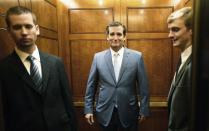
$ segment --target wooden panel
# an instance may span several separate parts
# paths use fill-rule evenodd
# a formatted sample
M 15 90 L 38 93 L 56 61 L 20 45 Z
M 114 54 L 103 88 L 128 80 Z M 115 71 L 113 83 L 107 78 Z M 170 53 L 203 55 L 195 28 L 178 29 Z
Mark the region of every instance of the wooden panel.
M 0 10 L 1 12 L 0 13 L 4 13 L 8 10 L 7 9 L 13 6 L 19 5 L 18 4 L 18 0 L 10 0 L 4 1 L 6 0 L 0 0 Z
M 12 52 L 15 45 L 15 44 L 12 39 L 8 32 L 5 30 L 0 30 L 0 60 L 8 55 Z
M 127 35 L 127 39 L 163 39 L 168 37 L 168 33 L 128 33 Z
M 6 28 L 6 24 L 4 15 L 2 15 L 4 14 L 0 15 L 0 28 L 3 29 L 1 28 Z
M 110 8 L 105 8 L 103 9 L 79 9 L 69 10 L 69 15 L 70 21 L 69 19 L 70 25 L 70 33 L 101 33 L 105 32 L 106 25 L 112 21 L 113 21 L 113 10 Z M 99 21 L 99 26 L 98 24 Z
M 120 1 L 122 0 L 59 0 L 62 2 L 71 9 L 76 8 L 102 8 L 111 7 L 115 7 L 115 5 L 120 5 Z
M 158 7 L 150 8 L 147 7 L 143 8 L 128 8 L 127 14 L 127 18 L 128 32 L 167 32 L 167 25 L 166 23 L 168 15 L 172 12 L 172 8 L 170 7 Z
M 144 122 L 139 124 L 139 128 L 138 131 L 167 131 L 168 117 L 167 113 L 167 109 L 165 108 L 151 108 L 151 116 L 147 118 Z M 83 107 L 76 107 L 76 114 L 79 122 L 78 123 L 79 131 L 98 131 L 100 129 L 98 124 L 95 118 L 95 122 L 92 126 L 88 124 L 87 123 L 84 117 L 83 112 Z
M 114 20 L 120 21 L 120 17 L 121 13 L 120 15 L 121 7 L 120 9 L 121 4 L 121 0 L 71 0 L 69 1 L 65 0 L 61 0 L 61 2 L 62 2 L 68 6 L 70 10 L 71 9 L 105 9 L 109 8 L 108 9 L 112 8 L 114 11 Z M 101 19 L 98 21 L 99 23 L 103 21 L 103 19 Z M 96 23 L 97 26 L 100 26 L 100 24 Z M 92 19 L 90 16 L 89 19 Z M 85 17 L 87 17 L 86 15 Z
M 121 15 L 120 13 L 121 17 L 121 22 L 122 22 L 127 26 L 126 24 L 128 23 L 127 20 L 128 8 L 149 8 L 164 7 L 171 7 L 173 6 L 173 2 L 172 1 L 174 0 L 121 0 Z M 155 15 L 153 18 L 157 18 Z
M 149 7 L 164 6 L 173 6 L 173 5 L 172 1 L 174 0 L 120 0 L 123 1 L 123 5 L 121 6 L 134 7 Z
M 5 19 L 5 14 L 7 10 L 8 9 L 13 6 L 14 6 L 18 5 L 18 1 L 16 0 L 12 0 L 5 2 L 5 0 L 0 0 L 0 28 L 5 28 L 6 27 L 6 23 L 4 19 Z
M 41 51 L 46 52 L 51 54 L 59 56 L 58 55 L 58 42 L 59 41 L 46 38 L 40 37 L 38 38 L 36 43 L 38 47 Z
M 188 6 L 193 7 L 193 0 L 188 0 L 185 2 L 185 6 Z
M 151 108 L 151 113 L 150 117 L 147 118 L 149 119 L 147 119 L 142 123 L 138 126 L 140 127 L 139 130 L 140 131 L 167 131 L 168 129 L 167 127 L 168 123 L 168 119 L 167 119 L 168 117 L 167 108 Z
M 19 1 L 19 5 L 24 6 L 30 9 L 31 9 L 31 5 L 32 7 L 31 2 L 32 1 L 26 0 L 17 0 Z
M 168 37 L 168 33 L 148 33 L 150 34 L 144 33 L 128 33 L 127 35 L 127 39 L 163 39 Z M 106 34 L 69 34 L 69 39 L 72 40 L 82 40 L 80 39 L 87 40 L 93 40 L 91 39 L 98 40 L 105 40 L 106 38 Z
M 149 82 L 150 92 L 151 96 L 162 96 L 166 97 L 168 93 L 171 81 L 172 75 L 172 58 L 172 44 L 171 44 L 169 39 L 144 39 L 140 40 L 129 40 L 128 43 L 128 47 L 142 52 L 148 76 Z
M 105 40 L 106 38 L 106 34 L 69 34 L 69 39 L 72 40 Z
M 54 6 L 57 6 L 57 0 L 46 0 L 46 1 Z
M 40 27 L 40 36 L 53 39 L 58 39 L 57 32 L 52 31 L 45 28 Z
M 95 41 L 85 40 L 83 41 L 71 41 L 70 48 L 71 52 L 70 57 L 71 55 L 71 72 L 73 92 L 74 96 L 76 101 L 83 101 L 83 98 L 85 94 L 86 86 L 87 81 L 90 69 L 92 63 L 93 57 L 95 53 L 101 51 L 105 49 L 109 46 L 106 42 L 107 41 Z
M 37 0 L 39 1 L 32 1 L 32 9 L 37 16 L 38 22 L 41 27 L 46 28 L 53 31 L 57 32 L 57 12 L 56 7 L 47 1 L 41 0 Z
M 57 11 L 58 17 L 57 15 L 58 25 L 58 36 L 59 48 L 60 46 L 59 51 L 59 55 L 63 60 L 66 70 L 66 72 L 69 72 L 70 66 L 69 61 L 70 63 L 69 47 L 68 48 L 69 44 L 68 32 L 69 33 L 68 17 L 65 16 L 68 16 L 68 9 L 64 4 L 59 2 L 57 5 Z M 68 75 L 70 80 L 70 73 Z
M 183 0 L 177 1 L 179 0 L 174 0 L 173 3 L 176 11 L 177 10 L 179 9 L 187 6 L 192 7 L 193 5 L 193 0 Z

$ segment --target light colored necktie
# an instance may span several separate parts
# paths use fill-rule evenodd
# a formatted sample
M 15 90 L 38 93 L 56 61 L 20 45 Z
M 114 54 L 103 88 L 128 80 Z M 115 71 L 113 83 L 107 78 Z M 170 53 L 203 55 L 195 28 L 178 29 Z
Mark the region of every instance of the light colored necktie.
M 120 70 L 119 66 L 119 62 L 118 58 L 119 60 L 118 56 L 119 58 L 119 53 L 116 53 L 112 56 L 114 56 L 114 69 L 116 81 L 118 81 L 119 73 Z

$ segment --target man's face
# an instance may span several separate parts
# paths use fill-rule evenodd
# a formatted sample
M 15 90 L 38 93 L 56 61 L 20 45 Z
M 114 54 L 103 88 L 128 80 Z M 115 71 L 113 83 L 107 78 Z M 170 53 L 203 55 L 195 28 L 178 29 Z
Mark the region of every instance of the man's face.
M 114 27 L 109 27 L 109 33 L 107 37 L 108 43 L 109 41 L 110 46 L 113 50 L 118 51 L 124 44 L 125 38 L 126 38 L 123 33 L 123 27 L 121 26 L 112 26 Z
M 33 21 L 32 15 L 29 13 L 24 13 L 26 14 L 14 15 L 9 16 L 10 24 L 10 26 L 8 28 L 9 32 L 14 40 L 16 44 L 19 49 L 25 49 L 29 47 L 33 47 L 35 44 L 36 38 L 37 40 L 37 35 L 39 35 L 39 29 L 38 25 L 35 25 Z
M 172 22 L 173 23 L 168 23 L 168 28 L 170 32 L 169 33 L 169 37 L 173 42 L 173 46 L 176 47 L 177 47 L 183 50 L 187 48 L 190 44 L 191 45 L 192 34 L 192 30 L 191 29 L 187 29 L 187 27 L 186 27 L 183 19 L 177 19 Z

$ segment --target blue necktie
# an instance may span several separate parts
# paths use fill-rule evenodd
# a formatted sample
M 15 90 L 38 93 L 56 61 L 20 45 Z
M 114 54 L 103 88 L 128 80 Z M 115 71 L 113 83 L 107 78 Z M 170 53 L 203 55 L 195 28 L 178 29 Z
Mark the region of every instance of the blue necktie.
M 30 67 L 30 75 L 32 79 L 35 84 L 38 91 L 41 91 L 42 89 L 42 80 L 38 67 L 34 62 L 35 58 L 33 56 L 29 55 L 27 58 L 27 59 L 30 63 L 31 64 Z

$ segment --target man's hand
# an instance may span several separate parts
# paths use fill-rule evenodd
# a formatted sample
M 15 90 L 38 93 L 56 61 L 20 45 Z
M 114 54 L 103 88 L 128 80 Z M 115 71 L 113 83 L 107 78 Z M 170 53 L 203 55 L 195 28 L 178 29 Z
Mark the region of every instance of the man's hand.
M 94 121 L 93 114 L 89 114 L 91 113 L 87 114 L 86 113 L 85 117 L 87 121 L 90 125 L 93 125 Z
M 146 120 L 146 117 L 144 116 L 139 116 L 138 118 L 140 123 L 141 123 Z

